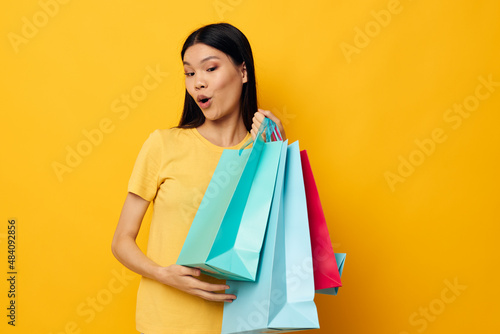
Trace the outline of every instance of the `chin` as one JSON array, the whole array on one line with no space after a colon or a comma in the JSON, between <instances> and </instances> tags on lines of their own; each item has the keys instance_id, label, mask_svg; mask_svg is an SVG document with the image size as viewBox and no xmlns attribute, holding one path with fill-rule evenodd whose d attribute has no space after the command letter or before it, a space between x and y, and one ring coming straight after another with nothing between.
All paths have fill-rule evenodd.
<instances>
[{"instance_id":1,"label":"chin","mask_svg":"<svg viewBox=\"0 0 500 334\"><path fill-rule=\"evenodd\" d=\"M205 119L213 121L221 118L222 116L223 118L223 114L215 110L202 110L203 115L204 113Z\"/></svg>"},{"instance_id":2,"label":"chin","mask_svg":"<svg viewBox=\"0 0 500 334\"><path fill-rule=\"evenodd\" d=\"M205 119L206 120L211 121L215 121L220 118L218 115L214 115L213 113L209 113L203 112Z\"/></svg>"}]
</instances>

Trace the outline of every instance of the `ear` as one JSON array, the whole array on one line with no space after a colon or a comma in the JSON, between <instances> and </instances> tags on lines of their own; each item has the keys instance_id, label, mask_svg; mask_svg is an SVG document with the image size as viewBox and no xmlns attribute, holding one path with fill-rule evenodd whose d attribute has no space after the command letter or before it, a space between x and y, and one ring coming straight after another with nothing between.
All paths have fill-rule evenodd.
<instances>
[{"instance_id":1,"label":"ear","mask_svg":"<svg viewBox=\"0 0 500 334\"><path fill-rule=\"evenodd\" d=\"M246 83L248 80L247 71L245 62L244 62L239 66L241 66L240 70L241 70L242 79L242 83Z\"/></svg>"}]
</instances>

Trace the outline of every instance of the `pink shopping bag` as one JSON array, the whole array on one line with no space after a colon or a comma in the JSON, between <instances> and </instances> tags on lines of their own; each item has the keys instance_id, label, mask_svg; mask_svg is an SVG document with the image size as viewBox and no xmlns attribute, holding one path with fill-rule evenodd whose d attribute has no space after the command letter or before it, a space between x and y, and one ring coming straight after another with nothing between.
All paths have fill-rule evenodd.
<instances>
[{"instance_id":1,"label":"pink shopping bag","mask_svg":"<svg viewBox=\"0 0 500 334\"><path fill-rule=\"evenodd\" d=\"M301 150L301 159L306 196L313 260L313 266L315 289L317 293L322 293L331 294L331 289L342 286L340 275L332 245L327 225L316 185L309 160L306 150Z\"/></svg>"}]
</instances>

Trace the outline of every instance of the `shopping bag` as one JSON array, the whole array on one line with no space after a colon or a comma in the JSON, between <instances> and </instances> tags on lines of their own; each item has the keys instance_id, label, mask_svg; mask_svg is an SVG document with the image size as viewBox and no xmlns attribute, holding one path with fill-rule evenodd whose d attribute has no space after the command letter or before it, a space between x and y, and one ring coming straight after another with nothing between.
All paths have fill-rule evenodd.
<instances>
[{"instance_id":1,"label":"shopping bag","mask_svg":"<svg viewBox=\"0 0 500 334\"><path fill-rule=\"evenodd\" d=\"M340 275L341 277L342 275L346 254L344 253L335 253L336 260L337 264ZM317 290L316 293L326 294L333 295L337 295L339 287L336 287L332 288L324 289L320 291Z\"/></svg>"},{"instance_id":2,"label":"shopping bag","mask_svg":"<svg viewBox=\"0 0 500 334\"><path fill-rule=\"evenodd\" d=\"M311 239L311 244L313 257L314 279L316 292L320 293L325 289L342 286L339 272L328 229L317 188L312 171L306 149L301 152L301 158L307 204L309 224Z\"/></svg>"},{"instance_id":3,"label":"shopping bag","mask_svg":"<svg viewBox=\"0 0 500 334\"><path fill-rule=\"evenodd\" d=\"M281 153L282 141L265 142L261 135L264 130L269 137L273 132L278 131L275 123L265 117L251 150L224 150L198 209L176 263L182 265L199 268L209 275L219 278L225 279L254 281L257 269L271 204L279 161Z\"/></svg>"},{"instance_id":4,"label":"shopping bag","mask_svg":"<svg viewBox=\"0 0 500 334\"><path fill-rule=\"evenodd\" d=\"M237 333L258 333L289 332L298 330L319 328L319 324L316 306L314 302L314 283L306 201L300 159L298 141L287 147L287 141L283 145L270 215L256 281L252 282L232 281L226 282L230 287L226 292L238 296L233 302L224 304L222 334Z\"/></svg>"}]
</instances>

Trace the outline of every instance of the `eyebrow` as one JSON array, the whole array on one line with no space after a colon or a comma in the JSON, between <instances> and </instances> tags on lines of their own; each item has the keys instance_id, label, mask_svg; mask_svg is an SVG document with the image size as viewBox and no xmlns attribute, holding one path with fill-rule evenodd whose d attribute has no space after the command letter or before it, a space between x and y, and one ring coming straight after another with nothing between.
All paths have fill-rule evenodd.
<instances>
[{"instance_id":1,"label":"eyebrow","mask_svg":"<svg viewBox=\"0 0 500 334\"><path fill-rule=\"evenodd\" d=\"M209 56L207 57L203 59L202 59L200 63L202 63L211 59L220 59L219 57L215 56ZM186 65L192 65L189 62L185 61L183 61L183 64Z\"/></svg>"}]
</instances>

